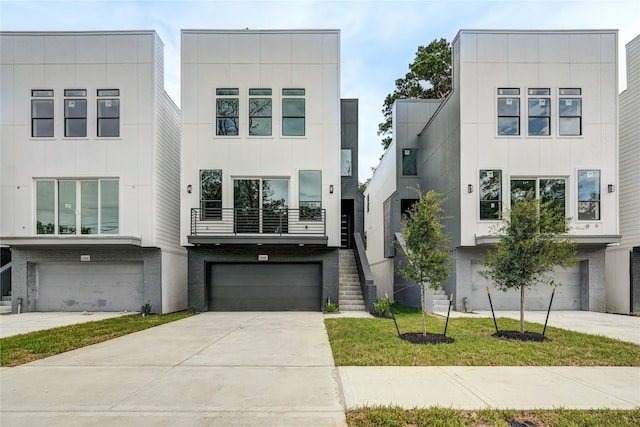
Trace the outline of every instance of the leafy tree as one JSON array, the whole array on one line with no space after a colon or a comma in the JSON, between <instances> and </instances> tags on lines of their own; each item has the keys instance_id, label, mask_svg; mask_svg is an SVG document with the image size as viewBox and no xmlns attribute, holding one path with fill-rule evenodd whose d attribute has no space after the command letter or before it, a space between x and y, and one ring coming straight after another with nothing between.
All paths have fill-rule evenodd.
<instances>
[{"instance_id":1,"label":"leafy tree","mask_svg":"<svg viewBox=\"0 0 640 427\"><path fill-rule=\"evenodd\" d=\"M555 207L553 200L542 202L529 193L525 200L516 202L504 216L502 224L497 228L500 239L487 254L482 264L487 268L479 273L493 282L498 289L505 292L511 289L520 289L520 332L524 334L524 302L525 290L537 284L558 285L549 274L557 265L565 268L575 265L576 244L566 236L569 229L569 219Z\"/></svg>"},{"instance_id":2,"label":"leafy tree","mask_svg":"<svg viewBox=\"0 0 640 427\"><path fill-rule=\"evenodd\" d=\"M385 98L382 111L385 121L379 124L378 135L383 136L382 145L386 151L392 140L392 105L398 99L431 99L444 97L452 90L452 79L451 75L452 65L452 55L450 43L445 39L434 40L427 46L419 46L414 60L409 66L409 71L406 76L395 81L395 90Z\"/></svg>"},{"instance_id":3,"label":"leafy tree","mask_svg":"<svg viewBox=\"0 0 640 427\"><path fill-rule=\"evenodd\" d=\"M448 279L449 267L452 259L449 234L444 233L442 220L450 218L442 215L444 211L442 207L445 200L443 195L432 190L424 195L418 186L415 190L419 198L407 212L403 220L402 236L406 245L405 255L409 263L400 269L401 274L407 279L418 283L420 287L423 335L426 335L426 323L424 301L426 287L437 289Z\"/></svg>"}]
</instances>

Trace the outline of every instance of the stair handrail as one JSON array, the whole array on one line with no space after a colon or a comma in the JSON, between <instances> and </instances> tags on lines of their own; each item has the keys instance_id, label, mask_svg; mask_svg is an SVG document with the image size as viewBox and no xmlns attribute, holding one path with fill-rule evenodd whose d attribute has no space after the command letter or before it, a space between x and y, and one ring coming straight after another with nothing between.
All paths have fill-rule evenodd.
<instances>
[{"instance_id":1,"label":"stair handrail","mask_svg":"<svg viewBox=\"0 0 640 427\"><path fill-rule=\"evenodd\" d=\"M360 284L365 304L366 310L371 313L375 312L374 305L377 298L377 291L373 276L369 264L362 235L359 232L353 233L355 248L354 252L356 263L360 279Z\"/></svg>"}]
</instances>

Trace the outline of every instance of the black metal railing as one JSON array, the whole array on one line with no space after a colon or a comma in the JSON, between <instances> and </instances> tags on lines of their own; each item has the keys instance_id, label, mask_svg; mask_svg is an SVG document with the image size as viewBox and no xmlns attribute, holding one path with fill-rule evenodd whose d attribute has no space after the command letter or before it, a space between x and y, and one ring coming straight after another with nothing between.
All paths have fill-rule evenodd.
<instances>
[{"instance_id":1,"label":"black metal railing","mask_svg":"<svg viewBox=\"0 0 640 427\"><path fill-rule=\"evenodd\" d=\"M191 208L191 236L263 235L295 235L326 236L326 210L309 208L299 209L276 208L271 209L236 208Z\"/></svg>"}]
</instances>

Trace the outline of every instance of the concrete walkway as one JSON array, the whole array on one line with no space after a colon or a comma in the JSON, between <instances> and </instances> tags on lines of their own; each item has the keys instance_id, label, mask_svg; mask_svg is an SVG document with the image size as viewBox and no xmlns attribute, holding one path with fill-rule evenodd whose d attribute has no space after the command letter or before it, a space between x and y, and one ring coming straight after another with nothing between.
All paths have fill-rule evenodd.
<instances>
[{"instance_id":1,"label":"concrete walkway","mask_svg":"<svg viewBox=\"0 0 640 427\"><path fill-rule=\"evenodd\" d=\"M0 338L42 330L50 329L63 326L101 320L114 317L133 314L132 312L29 312L27 313L0 315Z\"/></svg>"}]
</instances>

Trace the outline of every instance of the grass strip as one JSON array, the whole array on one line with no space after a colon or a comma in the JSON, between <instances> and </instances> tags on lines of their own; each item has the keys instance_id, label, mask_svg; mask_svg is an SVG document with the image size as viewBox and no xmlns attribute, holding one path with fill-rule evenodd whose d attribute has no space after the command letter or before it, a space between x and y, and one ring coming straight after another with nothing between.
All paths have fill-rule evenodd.
<instances>
[{"instance_id":1,"label":"grass strip","mask_svg":"<svg viewBox=\"0 0 640 427\"><path fill-rule=\"evenodd\" d=\"M191 315L184 312L179 312L162 315L149 315L145 317L136 314L77 324L12 336L0 339L0 366L7 367L15 366L44 358L132 333L182 319Z\"/></svg>"},{"instance_id":2,"label":"grass strip","mask_svg":"<svg viewBox=\"0 0 640 427\"><path fill-rule=\"evenodd\" d=\"M526 411L504 410L486 410L468 411L437 407L407 410L397 407L371 407L351 410L347 412L347 422L350 427L411 427L434 426L467 426L474 427L503 426L508 427L516 425L543 427L570 426L610 427L635 426L640 425L640 409L624 410L601 409L595 410L569 410L563 409Z\"/></svg>"},{"instance_id":3,"label":"grass strip","mask_svg":"<svg viewBox=\"0 0 640 427\"><path fill-rule=\"evenodd\" d=\"M580 333L548 326L546 335L551 341L543 342L525 342L492 337L495 332L492 318L450 318L447 335L456 341L451 344L415 344L399 339L392 320L377 318L370 319L356 318L324 319L336 366L640 366L640 346L606 337ZM395 314L401 332L422 332L421 317L419 311L406 311ZM445 320L437 316L427 316L427 331L431 333L443 333ZM500 328L507 330L520 328L517 320L501 318L498 322ZM542 333L543 325L526 322L526 330Z\"/></svg>"}]
</instances>

